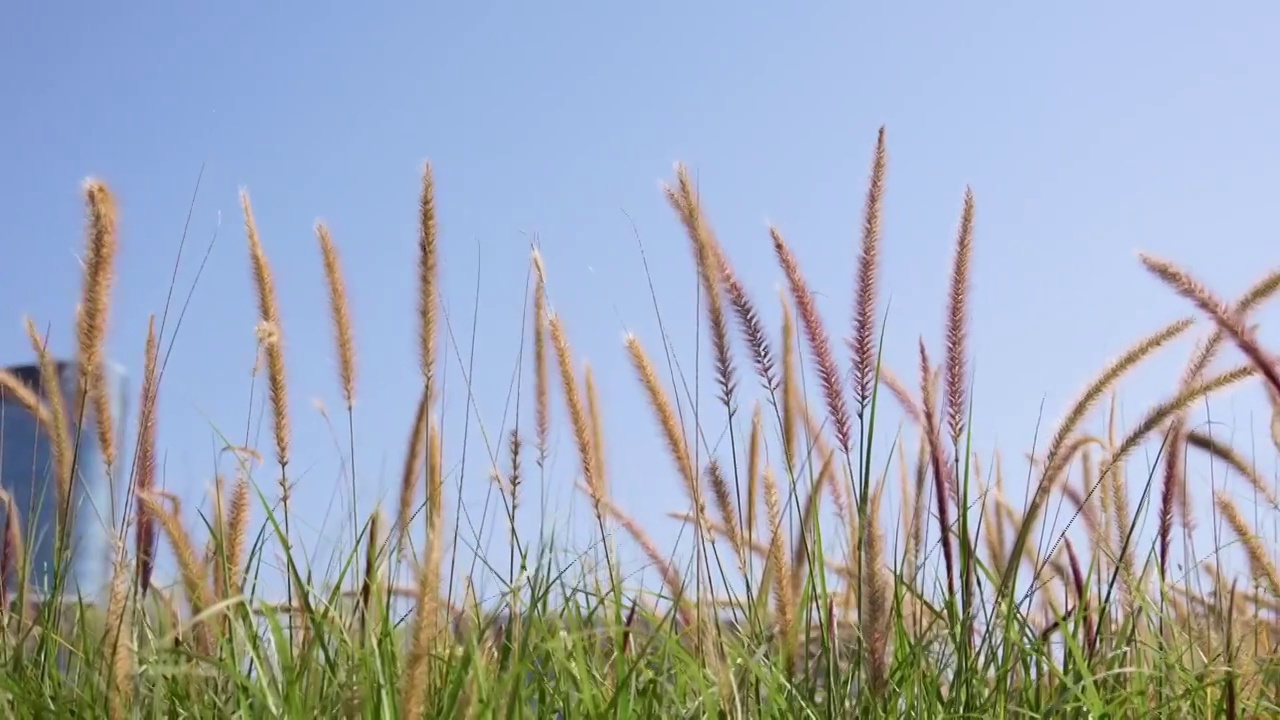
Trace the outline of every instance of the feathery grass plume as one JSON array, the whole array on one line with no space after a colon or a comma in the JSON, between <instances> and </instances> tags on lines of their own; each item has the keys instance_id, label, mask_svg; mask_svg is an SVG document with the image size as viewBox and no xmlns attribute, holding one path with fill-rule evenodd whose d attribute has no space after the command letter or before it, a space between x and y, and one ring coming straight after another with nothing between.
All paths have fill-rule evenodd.
<instances>
[{"instance_id":1,"label":"feathery grass plume","mask_svg":"<svg viewBox=\"0 0 1280 720\"><path fill-rule=\"evenodd\" d=\"M556 353L566 403L577 446L584 484L598 520L602 519L601 502L605 495L601 479L597 477L595 455L596 451L593 445L591 427L574 372L571 350L558 315L553 314L548 317L548 328Z\"/></svg>"},{"instance_id":2,"label":"feathery grass plume","mask_svg":"<svg viewBox=\"0 0 1280 720\"><path fill-rule=\"evenodd\" d=\"M282 328L273 275L268 258L260 241L248 192L242 189L240 196L260 318L260 326L266 330L262 335L262 351L266 361L267 378L277 462L280 468L279 486L283 523L283 540L287 550L292 544L290 501L291 489L287 471L290 447L290 427ZM288 571L286 578L287 604L293 605L294 582L293 573Z\"/></svg>"},{"instance_id":3,"label":"feathery grass plume","mask_svg":"<svg viewBox=\"0 0 1280 720\"><path fill-rule=\"evenodd\" d=\"M0 501L4 502L5 524L3 539L0 548L0 620L5 617L10 606L9 589L11 584L19 589L19 594L23 592L27 578L27 558L23 533L21 528L20 511L12 495L0 486Z\"/></svg>"},{"instance_id":4,"label":"feathery grass plume","mask_svg":"<svg viewBox=\"0 0 1280 720\"><path fill-rule=\"evenodd\" d=\"M1235 628L1234 619L1236 604L1238 578L1232 580L1227 602L1225 628L1225 644L1224 653L1226 662L1225 685L1223 703L1224 717L1228 720L1235 720L1239 717L1238 708L1238 674L1235 668L1235 654L1233 646L1233 632ZM1273 589L1276 588L1273 577Z\"/></svg>"},{"instance_id":5,"label":"feathery grass plume","mask_svg":"<svg viewBox=\"0 0 1280 720\"><path fill-rule=\"evenodd\" d=\"M1128 349L1091 382L1076 400L1051 438L1040 480L1034 485L1023 521L1011 549L1011 555L1000 580L996 597L1002 597L1009 587L1016 572L1017 564L1023 553L1031 530L1059 475L1070 459L1062 457L1062 453L1083 418L1109 388L1137 364L1189 328L1193 320L1183 318L1142 339Z\"/></svg>"},{"instance_id":6,"label":"feathery grass plume","mask_svg":"<svg viewBox=\"0 0 1280 720\"><path fill-rule=\"evenodd\" d=\"M923 427L924 421L922 411L901 379L888 367L883 366L879 367L879 383L889 389L909 420L918 428Z\"/></svg>"},{"instance_id":7,"label":"feathery grass plume","mask_svg":"<svg viewBox=\"0 0 1280 720\"><path fill-rule=\"evenodd\" d=\"M232 489L229 515L226 527L227 531L222 540L225 566L227 575L226 593L228 598L237 596L241 593L247 546L248 523L251 510L249 480L246 472L238 467L235 482Z\"/></svg>"},{"instance_id":8,"label":"feathery grass plume","mask_svg":"<svg viewBox=\"0 0 1280 720\"><path fill-rule=\"evenodd\" d=\"M708 320L710 327L717 383L720 391L720 401L732 416L733 410L732 401L736 384L732 355L729 347L728 326L725 318L720 290L723 275L720 254L712 244L697 194L683 165L676 165L677 189L666 185L664 189L670 204L680 217L691 243L703 292L706 296Z\"/></svg>"},{"instance_id":9,"label":"feathery grass plume","mask_svg":"<svg viewBox=\"0 0 1280 720\"><path fill-rule=\"evenodd\" d=\"M948 464L944 458L936 414L936 404L933 398L931 378L932 374L929 357L922 337L919 342L919 351L922 382L922 394L925 423L925 436L929 449L929 458L934 479L941 547L945 566L948 596L955 597L955 563L948 496L954 494L949 492L950 480L947 470Z\"/></svg>"},{"instance_id":10,"label":"feathery grass plume","mask_svg":"<svg viewBox=\"0 0 1280 720\"><path fill-rule=\"evenodd\" d=\"M441 566L444 555L443 500L442 458L439 432L433 424L428 431L427 543L426 559L419 570L417 585L417 616L402 681L402 706L405 717L415 718L422 717L428 680L431 670L431 660L442 637L442 615L446 608L440 597Z\"/></svg>"},{"instance_id":11,"label":"feathery grass plume","mask_svg":"<svg viewBox=\"0 0 1280 720\"><path fill-rule=\"evenodd\" d=\"M1280 373L1274 361L1257 343L1253 333L1243 322L1239 314L1231 311L1226 304L1211 293L1207 288L1188 273L1168 262L1145 254L1139 254L1140 259L1149 271L1215 321L1218 325L1257 368L1275 390L1280 391Z\"/></svg>"},{"instance_id":12,"label":"feathery grass plume","mask_svg":"<svg viewBox=\"0 0 1280 720\"><path fill-rule=\"evenodd\" d=\"M366 542L365 563L359 596L358 614L361 637L367 637L370 626L370 616L374 587L380 584L379 563L379 547L381 532L382 517L381 508L377 507L370 516Z\"/></svg>"},{"instance_id":13,"label":"feathery grass plume","mask_svg":"<svg viewBox=\"0 0 1280 720\"><path fill-rule=\"evenodd\" d=\"M864 649L872 691L878 694L884 692L888 674L887 644L892 622L891 618L893 587L885 565L884 540L883 531L878 521L886 482L881 481L873 492L869 502L866 521L863 525L863 535L862 546L865 560L860 582L866 601L861 605L867 616L858 618L866 641Z\"/></svg>"},{"instance_id":14,"label":"feathery grass plume","mask_svg":"<svg viewBox=\"0 0 1280 720\"><path fill-rule=\"evenodd\" d=\"M147 506L147 512L157 519L176 557L181 580L194 621L192 632L196 640L198 652L210 654L215 644L206 620L200 617L214 602L209 583L209 570L196 551L191 538L180 519L181 503L171 495L163 496L158 493L138 497L138 501ZM161 504L162 497L168 500L172 507L168 509Z\"/></svg>"},{"instance_id":15,"label":"feathery grass plume","mask_svg":"<svg viewBox=\"0 0 1280 720\"><path fill-rule=\"evenodd\" d=\"M681 164L676 165L678 183L676 190L664 184L664 192L689 234L704 291L708 295L709 303L721 304L718 292L712 292L705 282L719 280L737 320L742 338L750 353L753 366L766 391L771 395L779 388L771 346L754 304L730 263L712 228L705 221L697 194L689 179L687 168ZM713 331L717 366L723 384L726 372L730 387L734 384L734 374L728 349L727 326L723 319L723 311L709 304L708 309Z\"/></svg>"},{"instance_id":16,"label":"feathery grass plume","mask_svg":"<svg viewBox=\"0 0 1280 720\"><path fill-rule=\"evenodd\" d=\"M705 529L708 519L705 505L689 451L671 404L658 380L652 364L637 336L628 332L624 340L633 365L645 389L651 406L662 428L667 447L694 505L699 527Z\"/></svg>"},{"instance_id":17,"label":"feathery grass plume","mask_svg":"<svg viewBox=\"0 0 1280 720\"><path fill-rule=\"evenodd\" d=\"M536 247L531 254L536 276L532 322L534 337L535 441L538 452L538 466L543 469L548 454L550 417L549 400L549 378L546 341L547 337L547 306L545 272L540 254Z\"/></svg>"},{"instance_id":18,"label":"feathery grass plume","mask_svg":"<svg viewBox=\"0 0 1280 720\"><path fill-rule=\"evenodd\" d=\"M1269 273L1249 288L1237 301L1231 314L1242 321L1256 308L1280 290L1280 269ZM1182 379L1184 384L1192 382L1210 365L1225 338L1224 330L1216 325L1213 332L1200 344L1184 372Z\"/></svg>"},{"instance_id":19,"label":"feathery grass plume","mask_svg":"<svg viewBox=\"0 0 1280 720\"><path fill-rule=\"evenodd\" d=\"M745 525L748 543L753 543L757 526L757 514L759 491L759 484L763 423L762 411L758 402L753 409L751 432L749 437L747 463L747 474L748 484Z\"/></svg>"},{"instance_id":20,"label":"feathery grass plume","mask_svg":"<svg viewBox=\"0 0 1280 720\"><path fill-rule=\"evenodd\" d=\"M40 386L44 391L45 402L49 407L49 417L57 432L50 432L54 467L58 472L60 484L70 482L70 466L72 466L72 445L70 441L67 408L64 404L57 364L31 318L25 318L27 327L27 337L40 365Z\"/></svg>"},{"instance_id":21,"label":"feathery grass plume","mask_svg":"<svg viewBox=\"0 0 1280 720\"><path fill-rule=\"evenodd\" d=\"M19 405L36 419L39 424L47 432L55 429L53 418L47 406L33 389L10 371L5 369L0 369L0 393L8 394L11 400Z\"/></svg>"},{"instance_id":22,"label":"feathery grass plume","mask_svg":"<svg viewBox=\"0 0 1280 720\"><path fill-rule=\"evenodd\" d=\"M584 363L583 380L587 403L587 409L591 431L593 454L595 465L594 477L601 489L600 494L605 494L607 490L607 479L604 455L604 439L602 413L593 374L590 365Z\"/></svg>"},{"instance_id":23,"label":"feathery grass plume","mask_svg":"<svg viewBox=\"0 0 1280 720\"><path fill-rule=\"evenodd\" d=\"M737 319L742 337L750 353L752 363L765 391L771 395L777 391L779 387L772 347L755 306L722 250L708 230L711 246L717 260L726 295Z\"/></svg>"},{"instance_id":24,"label":"feathery grass plume","mask_svg":"<svg viewBox=\"0 0 1280 720\"><path fill-rule=\"evenodd\" d=\"M154 487L157 445L156 432L157 424L156 420L158 389L157 367L158 343L155 328L155 318L153 314L149 319L147 336L144 353L144 371L142 387L141 410L138 421L138 445L135 456L134 497L150 494ZM141 597L145 598L150 585L154 567L157 541L156 520L148 511L145 504L137 503L135 510L135 551L137 588Z\"/></svg>"},{"instance_id":25,"label":"feathery grass plume","mask_svg":"<svg viewBox=\"0 0 1280 720\"><path fill-rule=\"evenodd\" d=\"M111 288L114 277L114 263L118 249L117 209L114 198L105 184L95 179L88 179L84 185L88 217L88 230L81 312L78 319L77 344L80 380L83 392L77 396L76 417L83 417L83 403L87 395L93 407L97 437L108 471L115 466L116 452L111 410L105 372L105 352Z\"/></svg>"},{"instance_id":26,"label":"feathery grass plume","mask_svg":"<svg viewBox=\"0 0 1280 720\"><path fill-rule=\"evenodd\" d=\"M913 578L919 569L919 552L923 545L925 534L925 518L927 511L927 500L925 495L929 477L929 444L927 438L923 433L919 440L915 469L908 537L904 557L904 568Z\"/></svg>"},{"instance_id":27,"label":"feathery grass plume","mask_svg":"<svg viewBox=\"0 0 1280 720\"><path fill-rule=\"evenodd\" d=\"M428 564L439 583L444 552L445 537L444 530L444 483L442 441L438 428L432 425L428 437L427 462L427 511Z\"/></svg>"},{"instance_id":28,"label":"feathery grass plume","mask_svg":"<svg viewBox=\"0 0 1280 720\"><path fill-rule=\"evenodd\" d=\"M708 461L705 472L708 483L712 490L713 497L722 521L726 530L726 534L742 572L746 573L746 548L742 535L741 528L730 489L718 462L713 458Z\"/></svg>"},{"instance_id":29,"label":"feathery grass plume","mask_svg":"<svg viewBox=\"0 0 1280 720\"><path fill-rule=\"evenodd\" d=\"M1248 462L1232 447L1215 439L1202 431L1188 431L1186 439L1188 446L1196 448L1225 463L1248 483L1252 491L1256 493L1274 510L1280 510L1280 500L1258 473L1254 467Z\"/></svg>"},{"instance_id":30,"label":"feathery grass plume","mask_svg":"<svg viewBox=\"0 0 1280 720\"><path fill-rule=\"evenodd\" d=\"M330 315L333 323L338 357L340 383L344 401L349 411L354 406L355 390L355 354L353 330L350 315L348 298L342 272L338 251L325 224L318 221L315 229L321 249L330 303Z\"/></svg>"},{"instance_id":31,"label":"feathery grass plume","mask_svg":"<svg viewBox=\"0 0 1280 720\"><path fill-rule=\"evenodd\" d=\"M130 606L130 576L125 545L121 542L116 542L112 553L113 569L107 603L106 620L106 633L103 641L101 666L107 675L108 717L112 720L121 720L129 716L133 687L133 677L136 666L136 651L133 640L132 612Z\"/></svg>"},{"instance_id":32,"label":"feathery grass plume","mask_svg":"<svg viewBox=\"0 0 1280 720\"><path fill-rule=\"evenodd\" d=\"M423 469L423 464L426 453L429 393L424 389L418 405L412 429L404 466L402 471L397 516L397 541L400 557L404 558L407 551L407 537L409 521L413 513L418 483Z\"/></svg>"},{"instance_id":33,"label":"feathery grass plume","mask_svg":"<svg viewBox=\"0 0 1280 720\"><path fill-rule=\"evenodd\" d=\"M1213 393L1231 386L1256 374L1257 369L1253 364L1238 366L1230 370L1181 389L1174 397L1151 408L1137 425L1112 452L1107 464L1103 466L1104 472L1112 466L1117 464L1139 445L1144 438L1172 417L1185 410L1192 404Z\"/></svg>"},{"instance_id":34,"label":"feathery grass plume","mask_svg":"<svg viewBox=\"0 0 1280 720\"><path fill-rule=\"evenodd\" d=\"M66 528L72 484L73 451L71 444L70 427L66 413L63 393L55 362L31 318L27 317L25 323L29 339L36 354L40 369L40 383L48 410L50 422L49 434L54 467L57 477L55 486L58 505L57 515L59 527Z\"/></svg>"},{"instance_id":35,"label":"feathery grass plume","mask_svg":"<svg viewBox=\"0 0 1280 720\"><path fill-rule=\"evenodd\" d=\"M1270 423L1270 433L1274 448L1280 453L1280 391L1272 390L1268 384L1268 397L1272 410L1272 415Z\"/></svg>"},{"instance_id":36,"label":"feathery grass plume","mask_svg":"<svg viewBox=\"0 0 1280 720\"><path fill-rule=\"evenodd\" d=\"M289 460L290 430L282 332L273 274L267 257L260 241L248 192L243 190L240 195L261 323L270 331L265 334L263 350L266 358L269 391L270 395L277 463L282 467L281 491L283 503L287 514L288 504L288 486L283 474Z\"/></svg>"},{"instance_id":37,"label":"feathery grass plume","mask_svg":"<svg viewBox=\"0 0 1280 720\"><path fill-rule=\"evenodd\" d=\"M796 464L796 448L798 423L797 416L800 411L799 380L796 364L796 336L793 317L784 295L780 300L782 319L782 413L782 438L785 466L789 474L793 472Z\"/></svg>"},{"instance_id":38,"label":"feathery grass plume","mask_svg":"<svg viewBox=\"0 0 1280 720\"><path fill-rule=\"evenodd\" d=\"M962 216L956 241L947 318L946 345L946 373L948 424L952 442L957 448L964 429L966 405L966 338L968 330L968 297L970 290L970 260L972 249L974 198L971 188L966 188Z\"/></svg>"},{"instance_id":39,"label":"feathery grass plume","mask_svg":"<svg viewBox=\"0 0 1280 720\"><path fill-rule=\"evenodd\" d=\"M1228 494L1222 490L1215 491L1215 505L1243 545L1249 560L1250 570L1256 580L1265 580L1271 593L1280 593L1280 573L1271 559L1265 544L1249 526L1242 513Z\"/></svg>"},{"instance_id":40,"label":"feathery grass plume","mask_svg":"<svg viewBox=\"0 0 1280 720\"><path fill-rule=\"evenodd\" d=\"M854 327L850 343L854 397L858 416L862 416L871 400L876 361L876 349L875 333L879 247L881 240L880 219L887 161L886 154L885 127L880 126L865 203L855 305L853 309Z\"/></svg>"},{"instance_id":41,"label":"feathery grass plume","mask_svg":"<svg viewBox=\"0 0 1280 720\"><path fill-rule=\"evenodd\" d=\"M1181 467L1183 451L1182 445L1174 444L1166 455L1164 472L1165 486L1162 492L1162 520L1165 502L1172 501L1172 509L1176 511L1184 527L1190 532L1195 529L1195 516L1187 509L1190 503L1189 490L1185 481L1185 469ZM1280 290L1280 271L1272 271L1253 285L1238 299L1232 312L1242 320L1252 311ZM1182 376L1182 386L1189 385L1200 377L1213 360L1225 337L1223 329L1215 326L1214 330L1198 347ZM1184 414L1175 418L1171 425L1169 436L1174 443L1185 437L1186 418ZM1172 512L1168 520L1172 523Z\"/></svg>"},{"instance_id":42,"label":"feathery grass plume","mask_svg":"<svg viewBox=\"0 0 1280 720\"><path fill-rule=\"evenodd\" d=\"M1185 487L1185 469L1182 457L1186 443L1186 432L1184 423L1180 416L1170 424L1161 490L1158 529L1158 566L1162 580L1167 575L1169 555L1171 551L1172 529L1174 521L1176 498L1179 489Z\"/></svg>"},{"instance_id":43,"label":"feathery grass plume","mask_svg":"<svg viewBox=\"0 0 1280 720\"><path fill-rule=\"evenodd\" d=\"M787 279L795 305L807 338L826 401L829 414L840 448L846 456L851 452L851 425L846 402L842 390L841 376L831 349L829 339L808 285L801 273L796 259L780 232L771 226L770 232L776 254Z\"/></svg>"},{"instance_id":44,"label":"feathery grass plume","mask_svg":"<svg viewBox=\"0 0 1280 720\"><path fill-rule=\"evenodd\" d=\"M207 517L202 509L198 511L202 522L209 529L209 536L206 541L202 557L210 572L210 578L213 590L212 595L215 601L222 599L224 595L222 584L221 561L223 554L221 549L223 540L227 534L226 501L226 477L221 473L215 473L214 479L207 490L212 506Z\"/></svg>"},{"instance_id":45,"label":"feathery grass plume","mask_svg":"<svg viewBox=\"0 0 1280 720\"><path fill-rule=\"evenodd\" d=\"M1172 418L1180 416L1189 406L1208 395L1254 375L1257 369L1250 365L1243 365L1221 374L1184 387L1172 398L1151 408L1143 418L1118 446L1109 449L1110 457L1102 467L1103 474L1112 473L1112 493L1115 499L1115 517L1118 535L1115 540L1122 554L1121 559L1126 567L1126 581L1132 570L1132 554L1123 550L1129 530L1127 498L1126 493L1127 486L1117 468L1128 454L1149 434ZM1161 504L1161 515L1158 527L1158 555L1163 570L1167 560L1172 519L1174 483L1166 478ZM1175 454L1178 450L1177 437L1164 451Z\"/></svg>"},{"instance_id":46,"label":"feathery grass plume","mask_svg":"<svg viewBox=\"0 0 1280 720\"><path fill-rule=\"evenodd\" d=\"M1113 509L1116 503L1114 485L1101 475L1101 462L1090 467L1090 471L1086 472L1085 482L1089 483L1085 488L1086 493L1096 489L1099 523L1096 534L1090 537L1094 545L1094 552L1099 562L1099 571L1096 575L1099 595L1103 594L1105 580L1101 571L1103 561L1114 561L1118 555L1118 548L1114 547L1114 514Z\"/></svg>"},{"instance_id":47,"label":"feathery grass plume","mask_svg":"<svg viewBox=\"0 0 1280 720\"><path fill-rule=\"evenodd\" d=\"M438 256L437 223L434 199L434 183L432 166L429 161L424 164L419 208L420 212L419 245L419 320L420 366L429 397L428 404L432 403L439 390L435 386L438 302Z\"/></svg>"},{"instance_id":48,"label":"feathery grass plume","mask_svg":"<svg viewBox=\"0 0 1280 720\"><path fill-rule=\"evenodd\" d=\"M523 443L518 427L509 431L508 440L508 452L510 470L507 484L511 503L511 510L513 521L519 506L519 490L523 479L521 469L521 454Z\"/></svg>"},{"instance_id":49,"label":"feathery grass plume","mask_svg":"<svg viewBox=\"0 0 1280 720\"><path fill-rule=\"evenodd\" d=\"M763 475L766 510L769 527L769 556L765 576L767 580L771 575L775 607L774 612L777 630L784 641L784 658L788 658L791 648L789 640L794 625L796 602L790 577L792 573L786 557L781 496L779 485L771 467L765 466ZM768 590L768 585L762 584L762 594Z\"/></svg>"},{"instance_id":50,"label":"feathery grass plume","mask_svg":"<svg viewBox=\"0 0 1280 720\"><path fill-rule=\"evenodd\" d=\"M1102 476L1103 482L1110 483L1113 502L1113 535L1110 540L1114 549L1114 558L1120 570L1119 581L1120 596L1131 603L1135 601L1134 590L1134 550L1128 543L1131 530L1131 516L1128 492L1129 489L1125 472L1125 464L1121 462L1108 467Z\"/></svg>"}]
</instances>

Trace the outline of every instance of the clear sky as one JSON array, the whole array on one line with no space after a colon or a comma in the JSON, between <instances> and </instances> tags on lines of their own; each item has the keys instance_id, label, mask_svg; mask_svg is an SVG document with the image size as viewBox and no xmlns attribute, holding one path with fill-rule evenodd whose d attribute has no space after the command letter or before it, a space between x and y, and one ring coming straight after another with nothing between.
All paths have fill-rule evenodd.
<instances>
[{"instance_id":1,"label":"clear sky","mask_svg":"<svg viewBox=\"0 0 1280 720\"><path fill-rule=\"evenodd\" d=\"M622 347L623 331L636 331L656 356L659 333L631 221L644 243L664 319L686 371L693 367L695 278L688 244L658 189L680 159L697 171L710 220L774 329L779 272L765 224L778 224L795 248L837 339L845 336L862 200L876 129L887 124L890 154L881 287L891 302L885 359L914 384L918 336L938 358L951 247L966 183L978 198L972 317L978 449L987 456L999 446L1018 479L1043 403L1044 423L1056 423L1074 393L1130 341L1191 310L1146 274L1133 254L1140 248L1183 263L1224 294L1234 295L1274 263L1274 191L1280 184L1280 87L1275 82L1280 11L1273 3L1102 2L957 4L652 2L640 3L257 3L223 0L215 3L8 3L0 13L0 213L5 219L0 277L0 359L29 361L21 315L52 324L55 350L70 352L83 242L82 180L91 174L107 181L120 199L122 236L110 352L138 379L148 312L161 312L198 172L205 165L177 283L179 304L215 231L218 235L165 369L159 415L165 485L187 500L189 520L213 478L219 430L238 438L263 401L249 405L256 313L236 191L248 187L278 280L294 423L299 537L308 545L345 536L338 449L312 401L320 398L345 434L314 222L324 217L343 253L359 348L356 469L361 513L381 499L390 512L418 389L415 300L416 202L422 161L436 167L444 299L457 343L445 341L449 486L456 487L466 396L459 371L470 355L472 315L478 312L473 423L462 487L474 523L487 493L487 454L476 417L494 443L513 422L508 389L516 365L531 237L541 237L555 307L563 314L578 359L590 361L602 389L613 493L668 548L677 530L662 515L686 505ZM568 512L574 464L572 440L560 420L547 488L547 524L583 529L585 503ZM1127 417L1169 391L1185 356L1183 344L1125 385ZM1217 419L1245 428L1266 425L1239 393L1224 401ZM520 524L536 528L540 501L532 500ZM264 417L259 446L272 448Z\"/></svg>"}]
</instances>

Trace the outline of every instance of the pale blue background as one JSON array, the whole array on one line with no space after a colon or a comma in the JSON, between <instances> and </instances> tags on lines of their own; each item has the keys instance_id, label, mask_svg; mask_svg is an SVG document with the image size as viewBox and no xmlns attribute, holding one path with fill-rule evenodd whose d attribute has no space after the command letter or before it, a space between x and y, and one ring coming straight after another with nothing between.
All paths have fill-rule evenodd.
<instances>
[{"instance_id":1,"label":"pale blue background","mask_svg":"<svg viewBox=\"0 0 1280 720\"><path fill-rule=\"evenodd\" d=\"M278 281L290 375L299 536L327 567L333 539L345 538L338 450L312 401L322 399L345 436L313 221L324 216L343 251L360 348L357 470L361 513L380 500L390 512L416 395L415 222L420 164L428 156L437 168L444 295L456 340L442 346L449 365L445 410L450 488L457 486L466 396L459 371L469 356L472 315L478 311L475 402L462 489L468 505L459 540L473 545L487 491L488 456L476 417L495 443L513 423L507 390L516 363L529 245L535 232L543 242L555 307L562 312L578 358L591 361L604 397L614 496L670 548L678 528L661 518L686 504L622 348L623 330L635 330L657 355L658 331L629 216L646 246L661 309L686 372L693 368L694 280L689 247L658 189L677 159L696 168L711 219L773 329L780 276L768 242L765 220L778 223L793 243L837 340L845 336L861 205L876 128L887 123L891 150L881 288L892 301L885 358L916 385L916 339L922 334L938 358L951 246L965 184L974 186L978 207L972 308L979 450L1002 448L1016 487L1043 408L1045 427L1057 422L1073 394L1131 340L1190 310L1146 274L1133 255L1140 248L1183 262L1224 294L1236 294L1276 261L1274 198L1280 183L1280 91L1275 81L1280 10L1274 3L774 3L682 2L255 3L226 0L214 3L8 3L0 13L0 212L4 250L0 264L0 356L10 363L30 359L20 316L52 324L54 348L69 352L83 241L80 182L91 173L108 181L120 198L123 237L112 316L111 353L139 377L147 313L161 311L198 172L206 164L177 281L176 313L215 231L217 238L165 367L159 421L165 486L185 497L190 520L214 476L219 431L243 438L247 418L265 454L272 449L261 393L249 405L256 313L236 191L249 187ZM584 502L568 515L575 463L568 426L557 418L555 464L544 489L551 519L589 540ZM1126 384L1125 418L1171 390L1187 348L1185 342ZM1246 450L1254 428L1266 462L1265 420L1255 384L1214 406ZM503 568L507 557L490 502L491 553ZM537 528L538 489L532 484L521 527ZM1206 513L1208 471L1195 493ZM530 404L520 410L531 441Z\"/></svg>"}]
</instances>

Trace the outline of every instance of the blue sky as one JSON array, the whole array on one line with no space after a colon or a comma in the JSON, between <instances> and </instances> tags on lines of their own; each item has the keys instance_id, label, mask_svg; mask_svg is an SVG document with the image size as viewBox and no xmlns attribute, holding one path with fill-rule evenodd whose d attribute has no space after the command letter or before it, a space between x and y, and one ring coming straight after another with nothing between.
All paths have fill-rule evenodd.
<instances>
[{"instance_id":1,"label":"blue sky","mask_svg":"<svg viewBox=\"0 0 1280 720\"><path fill-rule=\"evenodd\" d=\"M259 3L94 5L10 4L0 15L0 93L9 100L0 116L0 201L7 247L0 268L0 358L18 363L30 359L20 317L52 324L55 349L70 351L83 234L82 179L96 175L114 187L121 207L122 247L112 316L111 353L138 377L148 312L161 312L198 172L205 165L177 285L181 300L215 231L218 235L165 371L159 419L166 485L194 508L213 479L219 430L241 437L251 413L257 428L261 396L249 407L256 315L236 191L248 187L279 284L294 422L299 536L310 546L345 536L338 449L312 401L322 399L344 433L314 221L324 217L343 253L359 346L356 471L362 513L379 500L390 510L416 396L415 207L421 162L436 165L446 305L458 344L444 343L450 384L443 409L454 488L467 398L458 372L469 356L472 315L478 312L473 423L462 487L474 523L487 490L487 455L475 418L495 442L514 421L507 392L517 358L530 239L540 236L556 309L563 314L578 360L589 360L602 388L614 496L669 547L677 528L662 516L686 504L624 353L622 333L634 330L656 354L660 337L631 222L644 242L664 318L685 368L694 363L695 279L688 245L658 188L679 159L696 170L711 220L773 329L780 276L765 228L772 221L788 236L838 338L846 333L861 204L876 128L887 124L890 154L881 287L891 303L885 358L908 380L917 380L915 343L922 334L938 358L951 246L966 183L978 197L972 331L978 449L1018 463L1034 439L1038 415L1055 424L1074 393L1131 340L1190 310L1143 271L1133 253L1140 248L1184 263L1223 294L1234 295L1274 263L1273 190L1280 185L1280 91L1274 82L1280 10L1262 1L1213 8L1201 3L937 4L655 2L640 3ZM574 464L571 439L560 421L547 488L548 526L583 529L585 504L568 513ZM1128 414L1168 393L1185 356L1183 344L1124 386ZM1238 393L1223 400L1217 417L1239 433L1266 426L1257 404ZM521 526L537 527L539 500L530 502ZM269 451L269 427L254 436Z\"/></svg>"}]
</instances>

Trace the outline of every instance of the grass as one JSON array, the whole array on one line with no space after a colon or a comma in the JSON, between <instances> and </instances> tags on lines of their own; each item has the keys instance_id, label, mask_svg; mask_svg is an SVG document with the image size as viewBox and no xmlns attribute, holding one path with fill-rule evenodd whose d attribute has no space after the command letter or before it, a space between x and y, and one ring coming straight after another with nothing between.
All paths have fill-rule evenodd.
<instances>
[{"instance_id":1,"label":"grass","mask_svg":"<svg viewBox=\"0 0 1280 720\"><path fill-rule=\"evenodd\" d=\"M1026 502L1009 497L999 455L986 481L971 439L967 328L975 200L967 191L955 243L942 351L935 357L921 338L917 366L901 377L880 362L878 263L886 149L883 128L873 154L847 344L839 350L784 234L770 227L773 250L786 279L780 333L765 326L681 166L665 197L689 236L709 338L716 404L688 419L662 381L646 340L629 334L624 347L669 453L671 479L684 488L695 549L692 569L684 570L612 499L599 406L608 393L575 358L567 326L549 302L542 257L534 250L528 326L531 413L507 435L506 467L494 470L512 540L510 557L485 560L507 570L505 593L490 603L444 591L445 563L457 549L446 532L440 393L439 248L431 166L423 169L418 273L420 399L405 454L399 501L389 526L381 511L352 521L357 531L331 575L318 580L291 545L292 463L284 341L270 260L258 237L249 196L242 194L245 234L257 293L260 351L274 430L271 449L233 448L238 472L217 488L207 524L186 527L177 499L154 487L160 341L168 315L150 321L134 456L122 457L110 422L80 439L77 418L110 414L103 366L117 238L114 196L100 181L85 184L88 224L84 285L75 331L80 384L74 407L0 373L0 391L30 411L49 435L61 539L74 516L65 511L82 441L97 443L104 463L129 463L125 527L115 542L111 584L101 601L39 602L28 591L23 510L6 495L0 657L0 705L9 717L692 717L1270 717L1280 713L1277 616L1280 574L1244 512L1220 489L1212 500L1243 552L1245 576L1223 572L1236 543L1215 534L1215 548L1181 571L1170 560L1174 540L1189 538L1196 521L1186 463L1193 454L1224 465L1274 507L1277 502L1248 459L1192 423L1191 409L1229 386L1259 381L1280 418L1280 374L1248 318L1280 288L1280 273L1272 272L1230 305L1171 262L1142 255L1141 263L1195 309L1203 334L1176 390L1125 431L1115 421L1114 393L1122 377L1198 325L1189 317L1152 330L1104 368L1069 406L1044 449L1028 456ZM563 403L577 457L573 472L555 482L575 483L589 502L598 542L578 556L600 562L559 562L555 543L522 539L515 530L528 474L545 475L554 403ZM349 435L357 388L356 347L337 244L317 225ZM287 601L278 604L257 590L268 537L283 547ZM634 588L617 552L620 539L635 543L660 575L660 588ZM903 412L887 454L873 453L886 400ZM160 541L175 554L179 582L164 588L152 577ZM46 387L56 387L54 364L31 321L27 325ZM1135 449L1158 443L1159 459L1144 475L1129 472ZM1076 519L1069 532L1049 529L1045 510L1056 500ZM406 540L415 522L425 525L426 549L414 554ZM1111 397L1113 406L1100 435L1085 424ZM728 442L712 453L703 432L728 425ZM1158 530L1147 546L1137 529L1150 507ZM890 482L897 482L897 516L883 500ZM415 579L407 588L390 582L403 565ZM54 580L65 580L66 552L61 552ZM1228 350L1241 359L1215 370Z\"/></svg>"}]
</instances>

